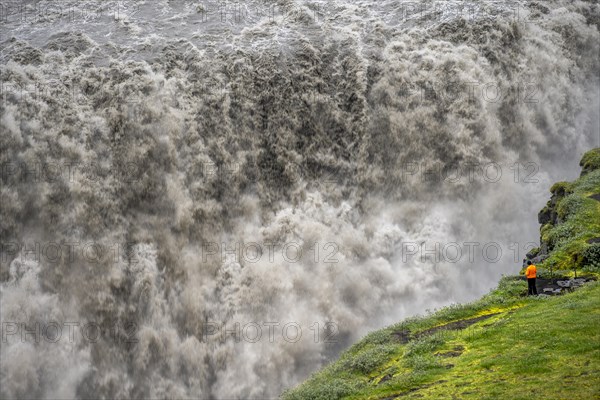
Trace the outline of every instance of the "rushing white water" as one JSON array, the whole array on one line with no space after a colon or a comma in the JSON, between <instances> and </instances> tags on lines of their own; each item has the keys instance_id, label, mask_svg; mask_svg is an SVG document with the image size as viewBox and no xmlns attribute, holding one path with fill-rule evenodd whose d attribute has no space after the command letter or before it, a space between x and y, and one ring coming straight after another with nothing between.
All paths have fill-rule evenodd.
<instances>
[{"instance_id":1,"label":"rushing white water","mask_svg":"<svg viewBox=\"0 0 600 400\"><path fill-rule=\"evenodd\" d=\"M42 1L2 2L0 136L2 172L0 236L1 286L0 396L9 398L271 398L301 381L366 332L430 308L475 298L491 288L502 274L517 272L529 242L537 240L536 213L546 200L550 182L574 177L581 152L599 144L599 4L595 1L446 2L348 1L207 2L205 1ZM441 258L420 256L437 245Z\"/></svg>"}]
</instances>

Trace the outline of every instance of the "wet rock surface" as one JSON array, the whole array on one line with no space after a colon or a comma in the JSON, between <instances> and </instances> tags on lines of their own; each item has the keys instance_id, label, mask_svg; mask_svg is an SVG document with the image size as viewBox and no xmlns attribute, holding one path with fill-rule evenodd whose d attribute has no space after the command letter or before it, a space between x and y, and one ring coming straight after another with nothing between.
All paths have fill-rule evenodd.
<instances>
[{"instance_id":1,"label":"wet rock surface","mask_svg":"<svg viewBox=\"0 0 600 400\"><path fill-rule=\"evenodd\" d=\"M544 295L553 296L567 293L580 287L586 283L597 280L594 276L585 276L583 277L574 278L558 277L549 279L545 278L536 278L536 287L539 295ZM521 279L525 280L527 278L523 277Z\"/></svg>"}]
</instances>

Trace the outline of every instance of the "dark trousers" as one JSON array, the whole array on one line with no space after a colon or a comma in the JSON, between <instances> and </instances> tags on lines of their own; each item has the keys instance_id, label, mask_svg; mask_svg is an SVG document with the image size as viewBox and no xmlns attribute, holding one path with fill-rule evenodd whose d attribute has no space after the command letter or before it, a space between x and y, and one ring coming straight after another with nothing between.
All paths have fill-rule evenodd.
<instances>
[{"instance_id":1,"label":"dark trousers","mask_svg":"<svg viewBox=\"0 0 600 400\"><path fill-rule=\"evenodd\" d=\"M537 295L536 280L536 278L529 278L527 279L528 285L528 295Z\"/></svg>"}]
</instances>

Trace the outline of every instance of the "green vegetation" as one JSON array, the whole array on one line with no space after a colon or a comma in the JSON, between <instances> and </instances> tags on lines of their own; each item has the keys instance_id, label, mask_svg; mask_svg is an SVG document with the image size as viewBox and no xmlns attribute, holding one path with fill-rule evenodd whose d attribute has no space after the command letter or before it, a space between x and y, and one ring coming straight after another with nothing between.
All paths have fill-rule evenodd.
<instances>
[{"instance_id":1,"label":"green vegetation","mask_svg":"<svg viewBox=\"0 0 600 400\"><path fill-rule=\"evenodd\" d=\"M582 168L582 175L585 175L587 172L600 169L600 148L596 148L586 153L581 160L580 165Z\"/></svg>"},{"instance_id":2,"label":"green vegetation","mask_svg":"<svg viewBox=\"0 0 600 400\"><path fill-rule=\"evenodd\" d=\"M589 399L600 397L600 283L594 282L566 295L546 298L522 297L526 292L526 282L513 277L504 277L498 288L474 303L450 306L428 316L412 318L370 334L349 349L338 360L312 376L309 380L283 395L283 399L373 399L400 398L523 399L556 398Z\"/></svg>"},{"instance_id":3,"label":"green vegetation","mask_svg":"<svg viewBox=\"0 0 600 400\"><path fill-rule=\"evenodd\" d=\"M551 187L550 191L551 193L559 196L563 196L571 191L571 184L568 182L557 182Z\"/></svg>"},{"instance_id":4,"label":"green vegetation","mask_svg":"<svg viewBox=\"0 0 600 400\"><path fill-rule=\"evenodd\" d=\"M369 334L341 355L339 359L315 374L304 383L282 394L284 400L309 399L393 399L397 398L466 399L600 399L600 282L589 283L577 290L561 296L526 297L527 282L519 277L504 277L495 290L473 303L449 306L429 315L409 318L400 323ZM545 261L539 264L538 274L544 276L546 270L552 268L563 276L570 275L576 267L590 275L600 276L600 221L600 195L600 180L600 149L594 149L582 158L582 176L573 183L559 182L551 187L552 199L540 214L544 221L541 231L541 246L529 252L531 257L546 256Z\"/></svg>"},{"instance_id":5,"label":"green vegetation","mask_svg":"<svg viewBox=\"0 0 600 400\"><path fill-rule=\"evenodd\" d=\"M587 172L573 183L563 182L556 183L551 189L553 198L541 213L551 212L556 214L556 221L550 221L541 227L541 242L546 245L550 252L545 260L538 265L544 269L566 270L581 269L596 272L600 271L598 267L599 259L593 256L598 254L594 240L600 240L600 198L596 199L590 196L600 195L600 149L594 149L584 155L580 165L587 167Z\"/></svg>"}]
</instances>

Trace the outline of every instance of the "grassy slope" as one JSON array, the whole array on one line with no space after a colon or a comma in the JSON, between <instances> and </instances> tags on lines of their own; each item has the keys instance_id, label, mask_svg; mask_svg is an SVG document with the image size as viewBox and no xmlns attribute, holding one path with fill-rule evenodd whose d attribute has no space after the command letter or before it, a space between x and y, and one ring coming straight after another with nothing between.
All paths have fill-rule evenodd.
<instances>
[{"instance_id":1,"label":"grassy slope","mask_svg":"<svg viewBox=\"0 0 600 400\"><path fill-rule=\"evenodd\" d=\"M552 245L553 249L548 258L539 266L546 269L551 266L556 269L567 269L587 267L597 269L600 265L588 266L584 256L590 247L600 247L600 244L589 245L586 240L600 237L600 201L590 198L590 195L600 193L600 169L596 169L572 183L560 183L556 185L561 185L567 189L568 195L559 201L556 208L559 217L563 222L556 225L547 224L541 228L542 240Z\"/></svg>"},{"instance_id":2,"label":"grassy slope","mask_svg":"<svg viewBox=\"0 0 600 400\"><path fill-rule=\"evenodd\" d=\"M600 266L598 258L600 254L600 243L590 245L586 242L590 239L600 238L600 202L589 197L594 194L600 194L600 147L586 153L581 161L581 165L587 173L582 177L573 182L557 182L550 190L554 194L560 187L566 192L566 196L560 199L556 205L556 211L561 222L555 225L549 224L542 226L541 231L542 241L549 244L552 250L548 257L539 267L543 269L562 269L585 268L597 271Z\"/></svg>"},{"instance_id":3,"label":"grassy slope","mask_svg":"<svg viewBox=\"0 0 600 400\"><path fill-rule=\"evenodd\" d=\"M368 335L340 356L339 360L324 368L298 387L283 394L283 399L385 399L389 398L480 399L600 399L600 283L593 283L567 295L549 298L524 298L526 282L515 277L506 277L501 280L497 289L474 303L449 306L429 316L411 318ZM595 149L585 155L582 164L587 174L573 183L558 183L566 188L566 196L557 203L556 208L561 224L542 226L542 239L552 242L553 250L538 270L543 276L545 268L563 269L582 268L589 273L598 273L598 252L589 252L600 244L588 245L587 239L600 237L600 201L589 198L591 194L600 193L600 149ZM496 314L462 329L440 330L426 334L422 332L447 324L492 314Z\"/></svg>"},{"instance_id":4,"label":"grassy slope","mask_svg":"<svg viewBox=\"0 0 600 400\"><path fill-rule=\"evenodd\" d=\"M384 399L400 395L404 398L517 399L592 399L600 397L600 283L592 283L570 294L548 298L526 298L521 295L526 292L526 282L512 278L504 278L497 289L474 303L447 307L430 316L409 319L399 324L371 333L344 353L339 360L312 376L308 381L283 395L284 399ZM440 330L402 344L396 332L409 332L413 337L424 330L451 322L493 313L499 313L461 330Z\"/></svg>"}]
</instances>

